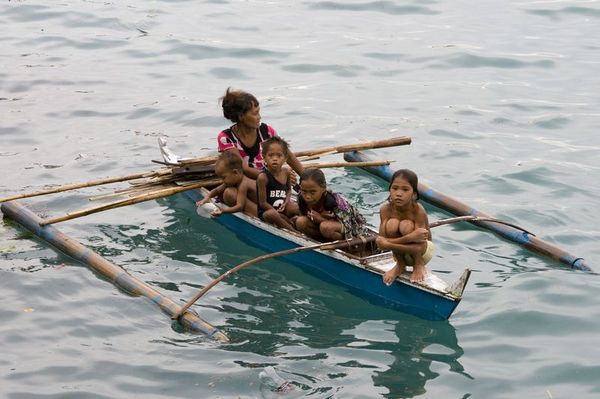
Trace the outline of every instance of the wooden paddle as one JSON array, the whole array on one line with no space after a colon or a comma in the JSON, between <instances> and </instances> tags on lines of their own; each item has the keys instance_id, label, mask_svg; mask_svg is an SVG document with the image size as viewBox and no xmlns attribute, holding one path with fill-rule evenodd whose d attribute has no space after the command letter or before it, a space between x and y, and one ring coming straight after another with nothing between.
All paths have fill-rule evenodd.
<instances>
[{"instance_id":1,"label":"wooden paddle","mask_svg":"<svg viewBox=\"0 0 600 399\"><path fill-rule=\"evenodd\" d=\"M372 236L360 237L348 240L339 240L331 242L293 248L259 256L236 266L216 278L201 290L183 306L180 309L177 313L172 316L173 320L179 319L184 312L211 289L221 281L240 270L264 260L308 250L320 249L321 250L330 250L339 249L373 242L378 238L377 234ZM465 221L475 222L480 221L494 222L508 225L530 234L528 231L511 223L492 218L487 218L468 215L443 219L432 222L429 226L432 228L447 224Z\"/></svg>"}]
</instances>

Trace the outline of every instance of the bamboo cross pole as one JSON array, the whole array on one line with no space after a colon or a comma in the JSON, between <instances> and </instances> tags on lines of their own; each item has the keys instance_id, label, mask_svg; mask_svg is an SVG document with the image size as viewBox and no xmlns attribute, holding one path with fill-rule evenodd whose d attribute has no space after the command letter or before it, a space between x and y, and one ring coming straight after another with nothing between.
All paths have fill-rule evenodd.
<instances>
[{"instance_id":1,"label":"bamboo cross pole","mask_svg":"<svg viewBox=\"0 0 600 399\"><path fill-rule=\"evenodd\" d=\"M302 164L306 168L325 168L346 167L362 167L381 166L388 165L394 161L385 160L383 161L356 162L338 162L324 163Z\"/></svg>"},{"instance_id":2,"label":"bamboo cross pole","mask_svg":"<svg viewBox=\"0 0 600 399\"><path fill-rule=\"evenodd\" d=\"M362 150L408 145L412 142L410 137L396 137L388 139L371 141L353 144L310 150L295 152L296 157L318 157L340 153L352 152ZM216 162L217 156L211 157L193 158L182 160L178 163L182 166L193 164L198 165L206 165Z\"/></svg>"},{"instance_id":3,"label":"bamboo cross pole","mask_svg":"<svg viewBox=\"0 0 600 399\"><path fill-rule=\"evenodd\" d=\"M161 176L167 175L171 173L171 169L160 169L160 170L136 173L122 176L108 178L81 183L63 186L35 192L22 194L0 199L0 203L19 199L32 197L55 193L73 190L81 188L89 187L106 184L131 180Z\"/></svg>"},{"instance_id":4,"label":"bamboo cross pole","mask_svg":"<svg viewBox=\"0 0 600 399\"><path fill-rule=\"evenodd\" d=\"M222 179L210 179L182 186L178 186L154 191L135 196L125 199L112 202L98 206L68 213L65 215L53 218L46 219L41 221L39 225L47 225L77 218L91 214L107 210L134 204L160 198L172 195L181 192L193 189L220 184Z\"/></svg>"},{"instance_id":5,"label":"bamboo cross pole","mask_svg":"<svg viewBox=\"0 0 600 399\"><path fill-rule=\"evenodd\" d=\"M342 153L351 152L368 149L372 149L404 145L408 145L412 142L410 137L397 137L388 139L352 144L325 148L314 150L295 152L295 156L311 156L326 153Z\"/></svg>"}]
</instances>

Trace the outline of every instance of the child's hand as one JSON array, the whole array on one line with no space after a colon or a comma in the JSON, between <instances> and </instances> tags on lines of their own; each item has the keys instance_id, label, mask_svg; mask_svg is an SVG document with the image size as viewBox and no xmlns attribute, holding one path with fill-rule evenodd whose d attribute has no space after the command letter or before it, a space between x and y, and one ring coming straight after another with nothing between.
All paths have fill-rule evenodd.
<instances>
[{"instance_id":1,"label":"child's hand","mask_svg":"<svg viewBox=\"0 0 600 399\"><path fill-rule=\"evenodd\" d=\"M429 234L428 230L424 228L416 228L412 233L414 242L420 243L425 242L428 240Z\"/></svg>"},{"instance_id":2,"label":"child's hand","mask_svg":"<svg viewBox=\"0 0 600 399\"><path fill-rule=\"evenodd\" d=\"M293 169L292 171L291 169L289 179L290 180L290 184L292 187L297 184L297 182L298 178L296 173Z\"/></svg>"},{"instance_id":3,"label":"child's hand","mask_svg":"<svg viewBox=\"0 0 600 399\"><path fill-rule=\"evenodd\" d=\"M280 205L277 209L278 212L280 213L284 213L286 208L287 203L285 201L284 203Z\"/></svg>"},{"instance_id":4,"label":"child's hand","mask_svg":"<svg viewBox=\"0 0 600 399\"><path fill-rule=\"evenodd\" d=\"M389 247L389 242L386 238L382 236L378 236L376 240L376 243L379 248L383 250L387 250Z\"/></svg>"},{"instance_id":5,"label":"child's hand","mask_svg":"<svg viewBox=\"0 0 600 399\"><path fill-rule=\"evenodd\" d=\"M313 210L310 210L307 214L308 218L314 223L317 224L319 224L325 220L323 216L320 213Z\"/></svg>"},{"instance_id":6,"label":"child's hand","mask_svg":"<svg viewBox=\"0 0 600 399\"><path fill-rule=\"evenodd\" d=\"M222 215L223 211L219 208L216 209L211 212L211 214L212 216L217 217L221 215Z\"/></svg>"},{"instance_id":7,"label":"child's hand","mask_svg":"<svg viewBox=\"0 0 600 399\"><path fill-rule=\"evenodd\" d=\"M203 199L196 202L196 207L199 207L205 204L210 200L208 199L210 198L207 197L203 198Z\"/></svg>"}]
</instances>

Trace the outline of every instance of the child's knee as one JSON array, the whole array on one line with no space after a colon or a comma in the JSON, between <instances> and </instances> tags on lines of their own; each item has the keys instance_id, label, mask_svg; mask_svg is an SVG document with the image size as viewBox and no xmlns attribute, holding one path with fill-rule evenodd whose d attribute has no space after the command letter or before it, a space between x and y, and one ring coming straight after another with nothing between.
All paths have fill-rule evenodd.
<instances>
[{"instance_id":1,"label":"child's knee","mask_svg":"<svg viewBox=\"0 0 600 399\"><path fill-rule=\"evenodd\" d=\"M340 223L331 222L329 221L325 221L327 222L322 222L319 226L319 230L321 234L325 237L331 237L335 235L336 233L340 233L341 232L341 228Z\"/></svg>"},{"instance_id":2,"label":"child's knee","mask_svg":"<svg viewBox=\"0 0 600 399\"><path fill-rule=\"evenodd\" d=\"M403 236L415 230L415 225L413 221L405 219L399 222L399 230L401 235Z\"/></svg>"},{"instance_id":3,"label":"child's knee","mask_svg":"<svg viewBox=\"0 0 600 399\"><path fill-rule=\"evenodd\" d=\"M269 209L263 213L263 220L269 223L273 223L277 220L278 216L279 216L277 211L273 209Z\"/></svg>"},{"instance_id":4,"label":"child's knee","mask_svg":"<svg viewBox=\"0 0 600 399\"><path fill-rule=\"evenodd\" d=\"M227 187L224 191L222 197L223 197L223 201L226 205L231 206L235 206L237 202L237 188L233 187Z\"/></svg>"},{"instance_id":5,"label":"child's knee","mask_svg":"<svg viewBox=\"0 0 600 399\"><path fill-rule=\"evenodd\" d=\"M401 222L397 219L395 218L391 218L386 221L384 232L386 237L394 237L398 236L400 231L399 227Z\"/></svg>"},{"instance_id":6,"label":"child's knee","mask_svg":"<svg viewBox=\"0 0 600 399\"><path fill-rule=\"evenodd\" d=\"M301 231L305 231L307 229L309 221L308 217L304 216L300 216L296 219L295 224L297 229Z\"/></svg>"},{"instance_id":7,"label":"child's knee","mask_svg":"<svg viewBox=\"0 0 600 399\"><path fill-rule=\"evenodd\" d=\"M423 242L423 243L416 244L417 246L418 251L416 253L417 256L421 256L426 252L428 244L427 242Z\"/></svg>"}]
</instances>

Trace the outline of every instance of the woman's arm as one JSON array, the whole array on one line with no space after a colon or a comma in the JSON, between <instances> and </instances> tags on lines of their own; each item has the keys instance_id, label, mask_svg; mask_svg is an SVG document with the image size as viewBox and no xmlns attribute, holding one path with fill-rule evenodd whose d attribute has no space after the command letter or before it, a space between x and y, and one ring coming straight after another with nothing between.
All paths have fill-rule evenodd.
<instances>
[{"instance_id":1,"label":"woman's arm","mask_svg":"<svg viewBox=\"0 0 600 399\"><path fill-rule=\"evenodd\" d=\"M290 151L288 157L287 162L291 167L299 176L304 172L304 168L300 161L297 158L294 153Z\"/></svg>"}]
</instances>

